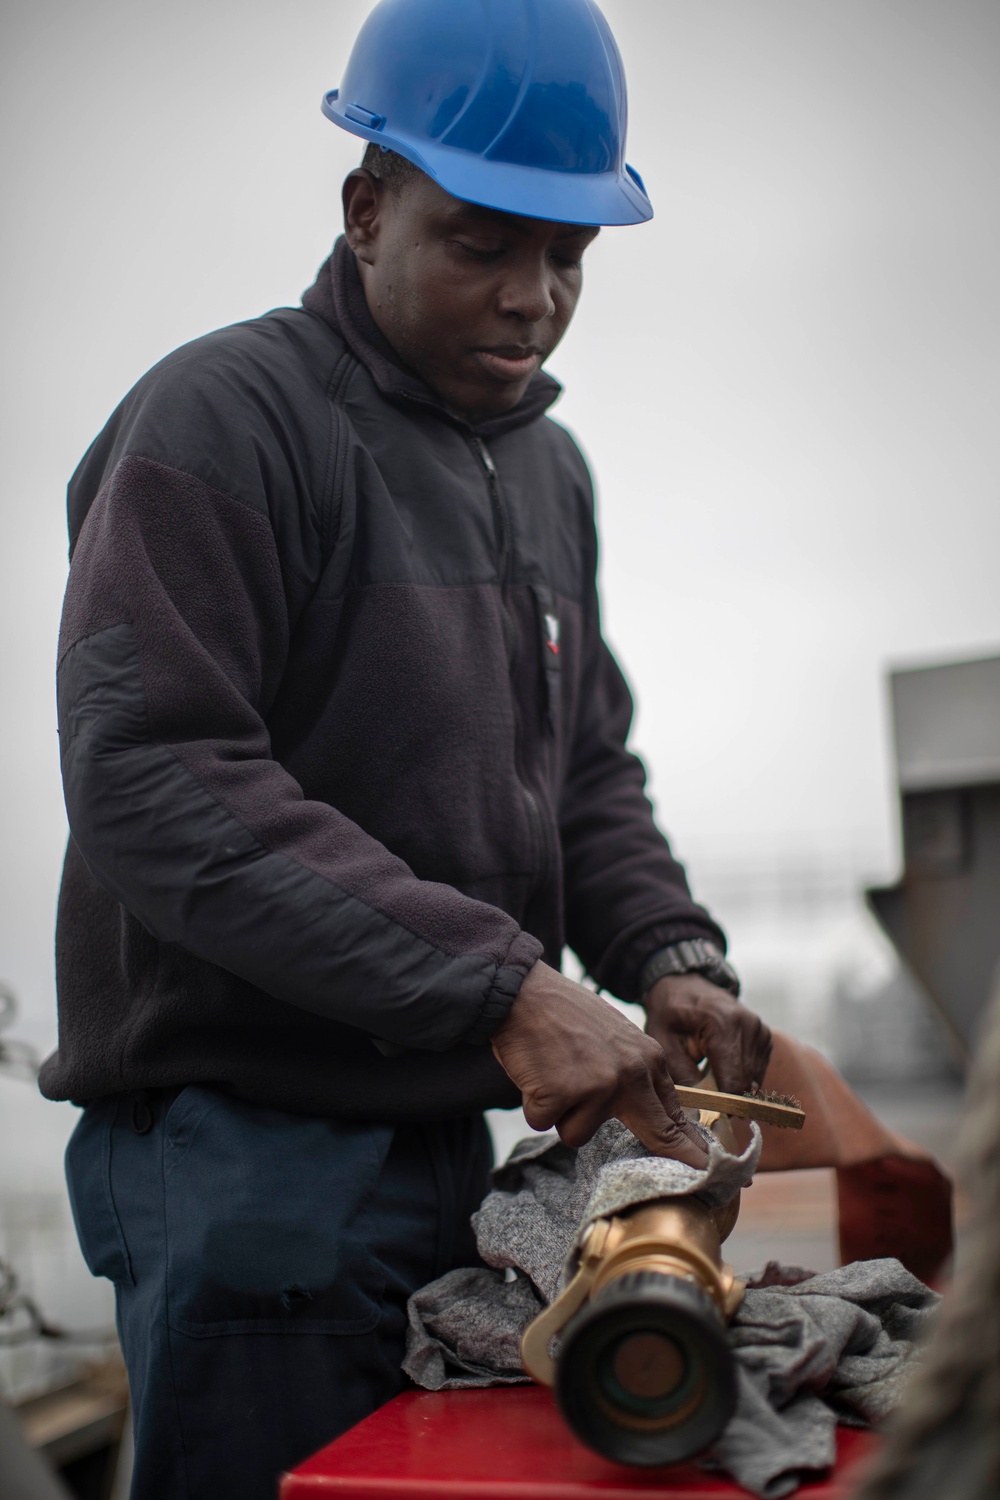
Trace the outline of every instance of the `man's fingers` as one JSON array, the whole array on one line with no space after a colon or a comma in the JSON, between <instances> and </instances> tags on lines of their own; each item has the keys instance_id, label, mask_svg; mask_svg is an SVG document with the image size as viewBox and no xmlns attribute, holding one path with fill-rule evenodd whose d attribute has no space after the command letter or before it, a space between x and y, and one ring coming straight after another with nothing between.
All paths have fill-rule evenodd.
<instances>
[{"instance_id":1,"label":"man's fingers","mask_svg":"<svg viewBox=\"0 0 1000 1500\"><path fill-rule=\"evenodd\" d=\"M721 1014L703 1005L673 1005L666 1016L658 1015L648 1029L662 1047L675 1083L696 1085L699 1079L696 1061L706 1056L719 1089L725 1092L744 1093L755 1083L762 1083L771 1052L770 1032L755 1014L732 1005Z\"/></svg>"},{"instance_id":2,"label":"man's fingers","mask_svg":"<svg viewBox=\"0 0 1000 1500\"><path fill-rule=\"evenodd\" d=\"M674 1131L680 1133L695 1149L696 1161L674 1150L668 1152L693 1165L706 1165L709 1156L697 1125L687 1117L676 1095L675 1080L668 1059L664 1053L659 1068L654 1071L652 1081L656 1096Z\"/></svg>"},{"instance_id":3,"label":"man's fingers","mask_svg":"<svg viewBox=\"0 0 1000 1500\"><path fill-rule=\"evenodd\" d=\"M723 1092L741 1094L745 1092L753 1081L749 1076L747 1061L741 1048L733 1045L732 1039L715 1036L706 1040L705 1052L718 1089Z\"/></svg>"},{"instance_id":4,"label":"man's fingers","mask_svg":"<svg viewBox=\"0 0 1000 1500\"><path fill-rule=\"evenodd\" d=\"M676 1034L663 1028L657 1028L655 1033L651 1032L662 1048L673 1083L695 1086L699 1083L699 1074L697 1064L688 1049L683 1038Z\"/></svg>"},{"instance_id":5,"label":"man's fingers","mask_svg":"<svg viewBox=\"0 0 1000 1500\"><path fill-rule=\"evenodd\" d=\"M708 1164L708 1151L693 1125L682 1117L674 1119L668 1112L650 1083L647 1099L643 1099L639 1108L622 1110L619 1117L646 1147L656 1155L675 1158L696 1169L703 1169Z\"/></svg>"},{"instance_id":6,"label":"man's fingers","mask_svg":"<svg viewBox=\"0 0 1000 1500\"><path fill-rule=\"evenodd\" d=\"M700 1171L708 1162L708 1151L693 1125L685 1120L675 1121L665 1110L650 1085L647 1098L638 1103L633 1097L629 1104L617 1110L590 1103L575 1107L559 1120L556 1127L560 1137L567 1145L577 1149L587 1143L605 1120L616 1116L655 1155L677 1159Z\"/></svg>"},{"instance_id":7,"label":"man's fingers","mask_svg":"<svg viewBox=\"0 0 1000 1500\"><path fill-rule=\"evenodd\" d=\"M589 1100L571 1108L557 1121L556 1128L561 1140L570 1147L578 1149L589 1141L603 1123L615 1114L611 1107L603 1107L595 1101Z\"/></svg>"},{"instance_id":8,"label":"man's fingers","mask_svg":"<svg viewBox=\"0 0 1000 1500\"><path fill-rule=\"evenodd\" d=\"M524 1100L524 1115L533 1129L550 1129L554 1125L564 1143L576 1149L586 1144L606 1120L617 1116L653 1154L672 1157L700 1170L707 1164L708 1152L694 1125L685 1118L675 1094L665 1058L659 1068L641 1082L633 1078L625 1095L598 1091L575 1103L556 1119L552 1101L543 1104L527 1095Z\"/></svg>"},{"instance_id":9,"label":"man's fingers","mask_svg":"<svg viewBox=\"0 0 1000 1500\"><path fill-rule=\"evenodd\" d=\"M685 1116L676 1095L667 1058L662 1054L641 1088L634 1090L626 1108L619 1111L619 1116L648 1149L659 1155L674 1157L693 1167L702 1168L708 1163L708 1152L696 1127Z\"/></svg>"},{"instance_id":10,"label":"man's fingers","mask_svg":"<svg viewBox=\"0 0 1000 1500\"><path fill-rule=\"evenodd\" d=\"M753 1057L753 1071L750 1083L762 1085L770 1062L773 1043L772 1034L766 1024L755 1016L756 1028L754 1033L752 1053Z\"/></svg>"},{"instance_id":11,"label":"man's fingers","mask_svg":"<svg viewBox=\"0 0 1000 1500\"><path fill-rule=\"evenodd\" d=\"M616 1080L604 1086L591 1088L584 1096L575 1098L571 1095L538 1094L529 1092L522 1093L522 1108L528 1124L534 1129L543 1131L555 1128L565 1143L576 1148L588 1142L602 1123L615 1115Z\"/></svg>"},{"instance_id":12,"label":"man's fingers","mask_svg":"<svg viewBox=\"0 0 1000 1500\"><path fill-rule=\"evenodd\" d=\"M771 1039L769 1029L751 1013L746 1011L741 1018L742 1024L736 1033L721 1034L715 1027L705 1039L705 1050L718 1086L723 1092L744 1093L753 1085L762 1083L770 1057Z\"/></svg>"},{"instance_id":13,"label":"man's fingers","mask_svg":"<svg viewBox=\"0 0 1000 1500\"><path fill-rule=\"evenodd\" d=\"M559 1115L554 1112L550 1104L540 1104L525 1092L522 1096L522 1108L527 1123L531 1129L541 1132L549 1130L556 1124Z\"/></svg>"},{"instance_id":14,"label":"man's fingers","mask_svg":"<svg viewBox=\"0 0 1000 1500\"><path fill-rule=\"evenodd\" d=\"M720 1090L742 1094L755 1083L762 1084L770 1056L771 1040L767 1026L732 996L699 974L666 976L655 984L646 999L648 1031L662 1044L677 1082L687 1083L695 1081L689 1059L707 1057Z\"/></svg>"},{"instance_id":15,"label":"man's fingers","mask_svg":"<svg viewBox=\"0 0 1000 1500\"><path fill-rule=\"evenodd\" d=\"M658 1018L651 1018L647 1024L647 1032L657 1041L666 1057L669 1073L675 1083L694 1086L700 1082L698 1065L705 1054L705 1049L697 1034L701 1024L701 1018L688 1017L683 1014L676 1020L680 1023L668 1026ZM691 1025L685 1025L690 1020Z\"/></svg>"}]
</instances>

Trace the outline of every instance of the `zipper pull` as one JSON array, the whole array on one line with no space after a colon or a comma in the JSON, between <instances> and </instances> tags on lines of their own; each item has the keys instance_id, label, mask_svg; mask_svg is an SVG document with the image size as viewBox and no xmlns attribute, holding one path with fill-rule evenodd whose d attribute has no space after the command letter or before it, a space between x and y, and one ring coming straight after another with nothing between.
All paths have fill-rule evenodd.
<instances>
[{"instance_id":1,"label":"zipper pull","mask_svg":"<svg viewBox=\"0 0 1000 1500\"><path fill-rule=\"evenodd\" d=\"M496 478L496 469L490 453L482 439L476 436L474 442L484 468L492 480Z\"/></svg>"}]
</instances>

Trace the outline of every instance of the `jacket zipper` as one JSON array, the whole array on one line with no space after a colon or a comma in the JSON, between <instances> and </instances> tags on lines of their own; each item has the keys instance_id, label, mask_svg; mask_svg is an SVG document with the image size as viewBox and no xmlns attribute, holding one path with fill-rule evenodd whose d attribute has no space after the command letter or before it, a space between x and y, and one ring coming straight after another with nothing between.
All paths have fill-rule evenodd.
<instances>
[{"instance_id":1,"label":"jacket zipper","mask_svg":"<svg viewBox=\"0 0 1000 1500\"><path fill-rule=\"evenodd\" d=\"M510 528L496 468L491 455L484 441L476 435L472 435L472 443L486 473L497 539L498 569L503 607L507 609L506 593L509 583L510 559ZM528 813L528 820L538 853L538 871L534 892L541 889L548 875L550 862L546 829L537 798L529 785L518 744L516 759L516 766ZM520 725L516 730L520 742Z\"/></svg>"},{"instance_id":2,"label":"jacket zipper","mask_svg":"<svg viewBox=\"0 0 1000 1500\"><path fill-rule=\"evenodd\" d=\"M509 527L496 468L491 455L484 441L477 436L473 436L472 441L483 467L486 471L497 540L498 556L498 566L501 588L505 589L509 581L508 575L510 550L509 543Z\"/></svg>"}]
</instances>

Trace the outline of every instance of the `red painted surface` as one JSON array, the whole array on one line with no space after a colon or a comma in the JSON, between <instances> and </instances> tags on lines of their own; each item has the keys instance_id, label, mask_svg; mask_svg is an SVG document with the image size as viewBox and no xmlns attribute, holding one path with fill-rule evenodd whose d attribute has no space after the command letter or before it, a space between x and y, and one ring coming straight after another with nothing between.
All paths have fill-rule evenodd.
<instances>
[{"instance_id":1,"label":"red painted surface","mask_svg":"<svg viewBox=\"0 0 1000 1500\"><path fill-rule=\"evenodd\" d=\"M688 1464L667 1469L637 1470L606 1462L579 1443L566 1428L548 1391L534 1386L443 1393L405 1392L307 1461L282 1481L281 1500L448 1500L634 1500L635 1496L667 1497L671 1500L735 1500L748 1494L732 1482ZM876 1441L870 1433L839 1429L836 1474L830 1478L801 1486L802 1500L849 1500L857 1468Z\"/></svg>"}]
</instances>

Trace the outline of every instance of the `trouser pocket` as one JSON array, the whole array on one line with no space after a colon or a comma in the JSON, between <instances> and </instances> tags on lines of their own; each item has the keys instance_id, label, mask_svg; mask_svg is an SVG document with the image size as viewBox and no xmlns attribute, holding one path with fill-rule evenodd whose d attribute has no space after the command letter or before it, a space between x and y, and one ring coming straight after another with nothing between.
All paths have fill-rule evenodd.
<instances>
[{"instance_id":1,"label":"trouser pocket","mask_svg":"<svg viewBox=\"0 0 1000 1500\"><path fill-rule=\"evenodd\" d=\"M86 1106L67 1146L65 1164L70 1203L77 1234L85 1262L93 1275L106 1277L120 1285L134 1285L132 1267L112 1189L112 1169L114 1146L114 1127L120 1105L119 1099L109 1098Z\"/></svg>"},{"instance_id":2,"label":"trouser pocket","mask_svg":"<svg viewBox=\"0 0 1000 1500\"><path fill-rule=\"evenodd\" d=\"M374 1328L380 1317L384 1272L371 1250L370 1201L392 1140L393 1127L295 1116L242 1102L212 1088L188 1087L173 1101L164 1120L163 1173L167 1263L168 1320L176 1331L198 1337L245 1333L363 1334Z\"/></svg>"}]
</instances>

